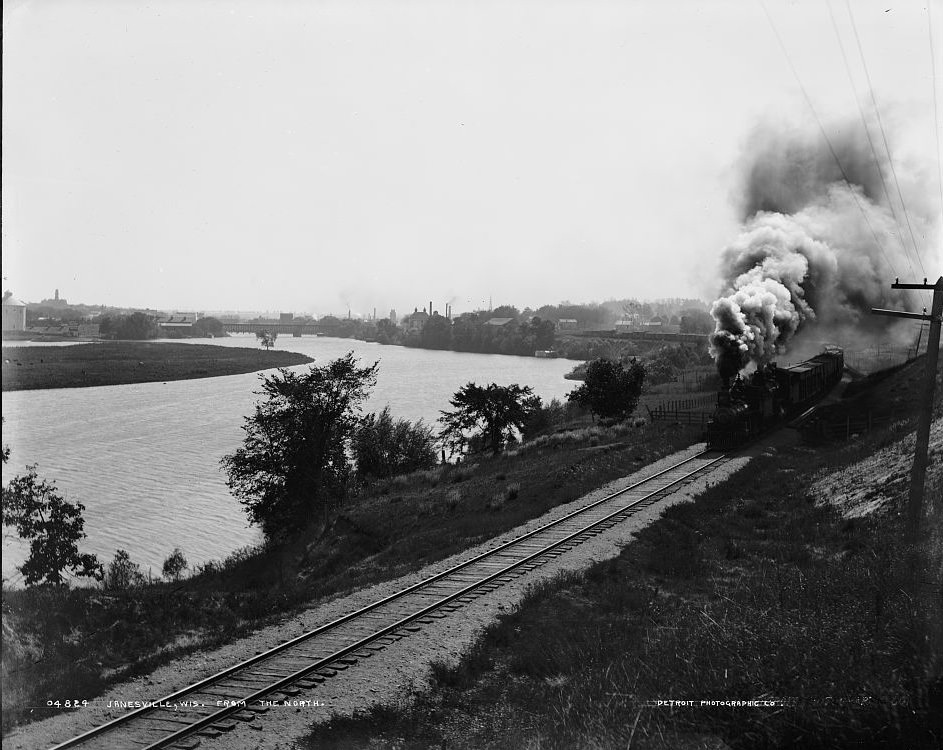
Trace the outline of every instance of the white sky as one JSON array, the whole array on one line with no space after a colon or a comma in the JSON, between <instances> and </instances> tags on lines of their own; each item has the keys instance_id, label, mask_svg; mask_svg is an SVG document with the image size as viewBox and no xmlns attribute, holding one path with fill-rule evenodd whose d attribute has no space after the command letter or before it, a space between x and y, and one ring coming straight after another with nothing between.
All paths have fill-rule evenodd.
<instances>
[{"instance_id":1,"label":"white sky","mask_svg":"<svg viewBox=\"0 0 943 750\"><path fill-rule=\"evenodd\" d=\"M262 2L51 0L3 3L3 286L29 302L52 296L55 286L69 301L158 308L362 312L407 312L432 300L438 310L451 298L457 313L486 303L526 305L623 297L713 296L716 258L738 227L730 199L738 150L760 119L814 122L758 0L510 2ZM927 1L853 0L854 14L895 159L903 169L923 171L932 206L940 203ZM824 0L765 0L820 117L857 116L856 96L869 99L844 1L830 0L857 80L850 85ZM934 48L943 52L943 1L933 0Z\"/></svg>"}]
</instances>

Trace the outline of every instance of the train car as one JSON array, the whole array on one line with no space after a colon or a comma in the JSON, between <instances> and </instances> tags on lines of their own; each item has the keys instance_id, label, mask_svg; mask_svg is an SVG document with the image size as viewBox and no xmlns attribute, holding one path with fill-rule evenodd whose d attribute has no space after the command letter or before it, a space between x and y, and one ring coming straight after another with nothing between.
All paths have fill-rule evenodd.
<instances>
[{"instance_id":1,"label":"train car","mask_svg":"<svg viewBox=\"0 0 943 750\"><path fill-rule=\"evenodd\" d=\"M747 378L738 375L731 385L723 387L718 393L717 407L707 426L707 444L710 449L728 449L748 441L812 404L826 393L841 380L844 368L843 352L836 347L828 347L824 352L801 363L783 368L770 363L758 369Z\"/></svg>"}]
</instances>

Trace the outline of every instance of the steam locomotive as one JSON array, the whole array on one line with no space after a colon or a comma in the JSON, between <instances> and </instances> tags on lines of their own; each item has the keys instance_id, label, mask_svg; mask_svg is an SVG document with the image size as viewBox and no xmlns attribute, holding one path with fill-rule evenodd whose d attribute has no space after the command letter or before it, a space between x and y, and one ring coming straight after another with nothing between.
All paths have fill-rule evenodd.
<instances>
[{"instance_id":1,"label":"steam locomotive","mask_svg":"<svg viewBox=\"0 0 943 750\"><path fill-rule=\"evenodd\" d=\"M717 406L707 426L707 446L711 449L728 449L746 442L787 418L799 414L810 406L841 380L844 368L843 351L836 347L826 347L824 352L796 365L780 369L774 362L763 365L746 377L738 375L731 384L725 383L717 395Z\"/></svg>"}]
</instances>

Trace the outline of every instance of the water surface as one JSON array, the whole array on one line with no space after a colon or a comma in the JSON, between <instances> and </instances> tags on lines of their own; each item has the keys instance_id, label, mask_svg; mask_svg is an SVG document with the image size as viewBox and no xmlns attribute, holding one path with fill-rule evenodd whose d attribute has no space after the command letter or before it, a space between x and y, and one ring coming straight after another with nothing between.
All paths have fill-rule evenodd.
<instances>
[{"instance_id":1,"label":"water surface","mask_svg":"<svg viewBox=\"0 0 943 750\"><path fill-rule=\"evenodd\" d=\"M241 444L243 417L253 411L260 375L254 373L194 380L83 388L9 392L3 395L3 441L13 449L10 462L2 468L4 484L27 464L38 464L39 476L54 481L68 499L84 503L87 535L80 548L109 561L118 547L127 550L136 562L158 574L164 559L178 546L192 564L218 559L259 540L258 531L247 523L242 506L230 494L218 465L220 458ZM324 337L279 337L276 348L305 353L321 365L352 350L362 363L380 362L377 385L364 409L376 412L388 404L395 416L434 422L455 391L466 382L530 385L541 398L562 397L574 386L562 376L574 366L574 361L413 349ZM26 556L25 544L4 529L2 576L15 584L22 581L15 568ZM244 335L221 339L183 341L228 346L258 346L255 337Z\"/></svg>"}]
</instances>

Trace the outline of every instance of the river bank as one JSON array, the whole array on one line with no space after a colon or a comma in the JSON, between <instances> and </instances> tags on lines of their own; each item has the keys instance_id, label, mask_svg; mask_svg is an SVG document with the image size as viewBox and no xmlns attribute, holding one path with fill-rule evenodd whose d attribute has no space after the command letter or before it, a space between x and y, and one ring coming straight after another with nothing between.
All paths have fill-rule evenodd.
<instances>
[{"instance_id":1,"label":"river bank","mask_svg":"<svg viewBox=\"0 0 943 750\"><path fill-rule=\"evenodd\" d=\"M4 590L3 668L4 680L3 728L57 713L55 709L35 708L59 690L91 700L115 684L190 653L208 650L335 596L405 575L461 552L556 509L613 480L630 475L697 440L693 428L658 424L594 427L587 416L569 429L540 437L498 457L483 456L474 463L450 465L368 484L342 505L327 528L316 525L285 546L243 550L222 563L202 566L181 581L160 581L119 590L88 588Z\"/></svg>"},{"instance_id":2,"label":"river bank","mask_svg":"<svg viewBox=\"0 0 943 750\"><path fill-rule=\"evenodd\" d=\"M242 374L278 367L285 367L309 363L313 359L305 355L288 351L225 347L205 344L137 342L118 341L58 346L2 347L2 391L88 387L183 380Z\"/></svg>"},{"instance_id":3,"label":"river bank","mask_svg":"<svg viewBox=\"0 0 943 750\"><path fill-rule=\"evenodd\" d=\"M444 653L426 675L429 682L363 713L318 724L302 747L335 749L567 747L634 747L646 750L777 747L830 748L843 747L936 748L943 733L943 717L936 708L943 694L943 610L939 596L943 576L943 470L943 416L938 416L931 437L931 456L916 593L903 551L907 544L903 521L914 436L902 426L814 452L794 439L767 446L749 466L703 493L694 503L676 506L647 528L616 558L534 587L516 609L504 612L460 658Z\"/></svg>"}]
</instances>

